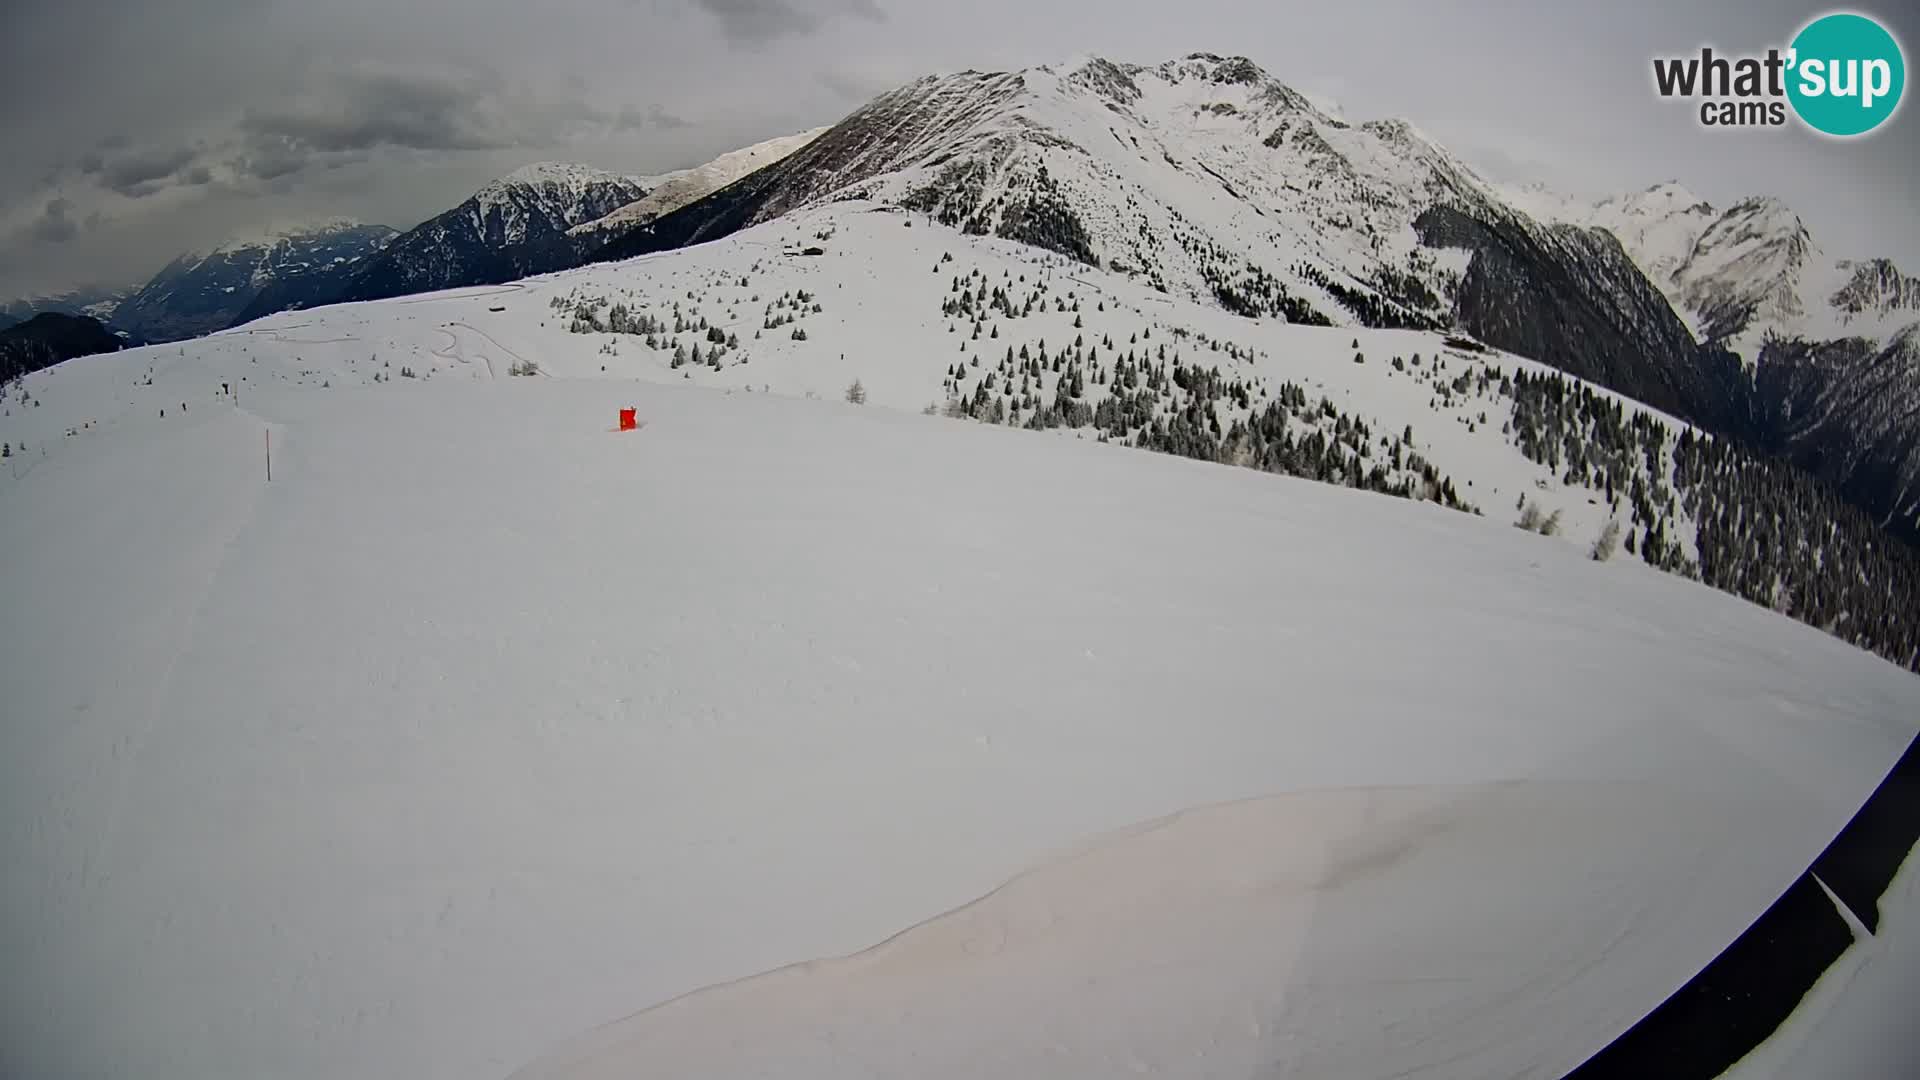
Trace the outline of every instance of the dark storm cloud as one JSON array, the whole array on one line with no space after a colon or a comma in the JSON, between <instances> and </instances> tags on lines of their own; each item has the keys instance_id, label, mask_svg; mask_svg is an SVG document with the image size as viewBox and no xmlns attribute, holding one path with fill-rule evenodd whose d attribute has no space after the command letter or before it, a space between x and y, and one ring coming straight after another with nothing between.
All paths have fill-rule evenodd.
<instances>
[{"instance_id":1,"label":"dark storm cloud","mask_svg":"<svg viewBox=\"0 0 1920 1080\"><path fill-rule=\"evenodd\" d=\"M73 206L66 198L54 198L47 202L40 217L27 230L28 238L37 244L60 244L68 242L78 234L79 226L68 216Z\"/></svg>"},{"instance_id":2,"label":"dark storm cloud","mask_svg":"<svg viewBox=\"0 0 1920 1080\"><path fill-rule=\"evenodd\" d=\"M123 195L136 198L143 197L167 186L167 180L194 160L197 151L191 147L149 148L106 160L99 172L102 185Z\"/></svg>"}]
</instances>

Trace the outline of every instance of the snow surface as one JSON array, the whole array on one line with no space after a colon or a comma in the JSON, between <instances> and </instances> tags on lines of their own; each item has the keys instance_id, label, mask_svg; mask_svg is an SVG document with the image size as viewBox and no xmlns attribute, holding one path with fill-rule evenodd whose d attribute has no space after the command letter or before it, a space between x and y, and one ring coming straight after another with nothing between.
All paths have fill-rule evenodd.
<instances>
[{"instance_id":1,"label":"snow surface","mask_svg":"<svg viewBox=\"0 0 1920 1080\"><path fill-rule=\"evenodd\" d=\"M594 1076L670 1063L706 1076L778 1061L783 1075L1245 1075L1548 1076L1603 1045L1697 971L1813 861L1914 735L1920 684L1894 666L1785 618L1625 559L1596 565L1583 550L1603 515L1476 423L1385 357L1445 352L1435 335L1255 324L1022 248L848 202L699 248L520 283L280 315L199 341L79 359L29 376L0 429L21 451L0 468L0 682L8 702L0 767L1 1074L40 1076ZM951 363L1044 337L1052 345L1139 330L1253 379L1293 380L1418 441L1489 517L1079 440L920 415ZM550 301L592 293L660 314L675 300L733 320L744 346L724 367L675 369L631 335L571 334ZM938 311L952 276L976 270L1075 290L1085 326L1049 309L973 343ZM1543 539L1506 524L1518 493L1567 504L1568 536ZM824 308L755 341L765 302L802 287ZM864 409L837 400L855 375L873 395ZM824 231L827 256L780 254ZM628 405L646 427L610 431Z\"/></svg>"}]
</instances>

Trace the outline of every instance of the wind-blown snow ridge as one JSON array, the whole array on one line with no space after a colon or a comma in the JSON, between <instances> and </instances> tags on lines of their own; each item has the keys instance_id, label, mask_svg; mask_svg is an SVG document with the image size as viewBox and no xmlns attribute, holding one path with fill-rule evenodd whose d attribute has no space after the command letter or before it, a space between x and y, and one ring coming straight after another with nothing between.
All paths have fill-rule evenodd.
<instances>
[{"instance_id":1,"label":"wind-blown snow ridge","mask_svg":"<svg viewBox=\"0 0 1920 1080\"><path fill-rule=\"evenodd\" d=\"M646 196L600 218L574 226L570 231L574 235L618 232L640 225L695 201L751 172L783 159L812 141L829 128L821 127L789 135L776 137L726 153L700 166L648 178Z\"/></svg>"}]
</instances>

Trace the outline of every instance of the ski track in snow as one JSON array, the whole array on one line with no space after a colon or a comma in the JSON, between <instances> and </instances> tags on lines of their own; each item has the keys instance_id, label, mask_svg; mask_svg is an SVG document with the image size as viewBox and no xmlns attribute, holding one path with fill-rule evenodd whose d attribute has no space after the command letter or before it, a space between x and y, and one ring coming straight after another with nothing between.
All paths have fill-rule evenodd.
<instances>
[{"instance_id":1,"label":"ski track in snow","mask_svg":"<svg viewBox=\"0 0 1920 1080\"><path fill-rule=\"evenodd\" d=\"M254 518L263 489L241 502L236 519L219 546L219 554L189 595L191 608L171 639L175 643L165 661L135 733L114 755L118 765L118 776L111 786L111 801L92 861L97 866L110 866L127 789L148 744L154 739L159 720L167 714L166 701L179 660L191 649L205 614L206 602L232 550ZM263 475L268 442L275 435L281 436L282 451L285 455L285 427L264 420L246 409L236 408L233 414L256 425L267 434L263 442Z\"/></svg>"}]
</instances>

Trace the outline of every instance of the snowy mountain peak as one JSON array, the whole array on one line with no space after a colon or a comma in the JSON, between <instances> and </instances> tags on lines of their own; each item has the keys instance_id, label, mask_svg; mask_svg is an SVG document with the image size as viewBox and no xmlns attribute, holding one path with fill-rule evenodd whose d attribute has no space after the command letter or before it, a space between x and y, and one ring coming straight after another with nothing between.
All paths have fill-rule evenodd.
<instances>
[{"instance_id":1,"label":"snowy mountain peak","mask_svg":"<svg viewBox=\"0 0 1920 1080\"><path fill-rule=\"evenodd\" d=\"M1710 204L1677 181L1667 180L1629 195L1608 197L1597 204L1597 208L1605 209L1616 208L1623 214L1646 216L1691 213L1711 214L1715 211Z\"/></svg>"},{"instance_id":2,"label":"snowy mountain peak","mask_svg":"<svg viewBox=\"0 0 1920 1080\"><path fill-rule=\"evenodd\" d=\"M1177 60L1165 62L1157 69L1163 77L1176 82L1188 79L1196 79L1214 84L1257 85L1271 81L1260 67L1246 57L1238 56L1223 57L1213 53L1197 52Z\"/></svg>"},{"instance_id":3,"label":"snowy mountain peak","mask_svg":"<svg viewBox=\"0 0 1920 1080\"><path fill-rule=\"evenodd\" d=\"M637 178L623 176L578 163L547 161L525 165L485 185L472 198L482 209L510 203L521 193L531 190L541 192L540 197L550 204L570 201L577 202L607 188L640 188Z\"/></svg>"},{"instance_id":4,"label":"snowy mountain peak","mask_svg":"<svg viewBox=\"0 0 1920 1080\"><path fill-rule=\"evenodd\" d=\"M1837 308L1853 316L1863 315L1884 316L1903 311L1920 311L1920 279L1904 274L1888 259L1878 258L1860 261L1843 260L1837 264L1839 269L1847 274L1847 280L1830 298L1830 302ZM1904 328L1910 333L1920 328L1920 323Z\"/></svg>"},{"instance_id":5,"label":"snowy mountain peak","mask_svg":"<svg viewBox=\"0 0 1920 1080\"><path fill-rule=\"evenodd\" d=\"M530 216L544 219L544 224L560 231L601 216L613 208L644 196L647 192L636 179L575 163L539 162L522 167L480 188L466 205L479 230L486 231L486 218L499 218L501 244L523 243L544 228L529 221Z\"/></svg>"},{"instance_id":6,"label":"snowy mountain peak","mask_svg":"<svg viewBox=\"0 0 1920 1080\"><path fill-rule=\"evenodd\" d=\"M1141 92L1133 77L1141 70L1137 65L1128 65L1097 57L1090 57L1083 60L1075 60L1066 65L1068 82L1109 98L1122 105L1130 105L1140 99Z\"/></svg>"},{"instance_id":7,"label":"snowy mountain peak","mask_svg":"<svg viewBox=\"0 0 1920 1080\"><path fill-rule=\"evenodd\" d=\"M385 231L388 235L395 235L396 231L384 226L374 226L358 220L344 217L286 223L276 223L233 235L217 246L199 255L203 258L218 255L224 255L273 247L281 243L327 237L359 230Z\"/></svg>"},{"instance_id":8,"label":"snowy mountain peak","mask_svg":"<svg viewBox=\"0 0 1920 1080\"><path fill-rule=\"evenodd\" d=\"M1792 327L1809 312L1800 292L1802 271L1818 258L1818 251L1800 218L1778 198L1759 195L1741 200L1713 219L1699 235L1688 256L1672 271L1683 307L1696 315L1703 336L1716 340L1734 339L1756 323Z\"/></svg>"}]
</instances>

